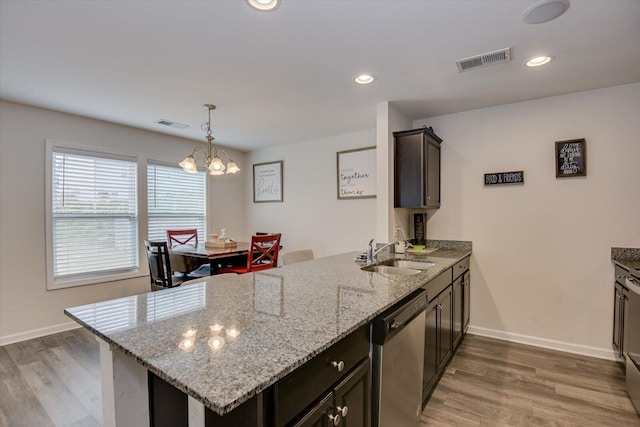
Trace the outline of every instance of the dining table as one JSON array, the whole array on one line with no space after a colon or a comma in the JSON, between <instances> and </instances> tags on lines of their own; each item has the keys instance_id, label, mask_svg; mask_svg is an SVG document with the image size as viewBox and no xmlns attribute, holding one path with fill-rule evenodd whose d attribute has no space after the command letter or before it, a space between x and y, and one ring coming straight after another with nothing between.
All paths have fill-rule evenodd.
<instances>
[{"instance_id":1,"label":"dining table","mask_svg":"<svg viewBox=\"0 0 640 427\"><path fill-rule=\"evenodd\" d=\"M184 245L174 246L169 252L173 254L208 260L210 265L212 275L218 273L221 265L238 265L246 262L251 245L249 242L237 242L236 246L223 248L221 247L206 247L203 243L196 246L190 245Z\"/></svg>"}]
</instances>

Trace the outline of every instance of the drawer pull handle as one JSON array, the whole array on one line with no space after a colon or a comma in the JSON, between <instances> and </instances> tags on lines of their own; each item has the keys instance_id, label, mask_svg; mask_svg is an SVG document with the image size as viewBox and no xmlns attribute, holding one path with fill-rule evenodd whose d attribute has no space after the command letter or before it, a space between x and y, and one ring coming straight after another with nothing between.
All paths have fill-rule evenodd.
<instances>
[{"instance_id":1,"label":"drawer pull handle","mask_svg":"<svg viewBox=\"0 0 640 427\"><path fill-rule=\"evenodd\" d=\"M334 368L336 368L338 372L342 372L344 369L344 363L342 360L338 362L336 361L332 361L331 364ZM339 423L339 420L338 421Z\"/></svg>"},{"instance_id":2,"label":"drawer pull handle","mask_svg":"<svg viewBox=\"0 0 640 427\"><path fill-rule=\"evenodd\" d=\"M340 414L336 414L334 415L328 415L329 420L332 421L332 422L334 426L338 426L340 422Z\"/></svg>"},{"instance_id":3,"label":"drawer pull handle","mask_svg":"<svg viewBox=\"0 0 640 427\"><path fill-rule=\"evenodd\" d=\"M343 418L347 418L346 417L348 413L348 406L341 407L339 406L336 408L339 414L342 415Z\"/></svg>"}]
</instances>

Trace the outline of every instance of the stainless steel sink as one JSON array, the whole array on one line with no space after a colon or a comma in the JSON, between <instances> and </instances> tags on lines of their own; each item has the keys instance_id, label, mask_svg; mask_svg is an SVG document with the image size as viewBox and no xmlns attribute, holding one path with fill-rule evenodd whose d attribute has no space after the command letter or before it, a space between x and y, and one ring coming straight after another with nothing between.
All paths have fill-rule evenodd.
<instances>
[{"instance_id":1,"label":"stainless steel sink","mask_svg":"<svg viewBox=\"0 0 640 427\"><path fill-rule=\"evenodd\" d=\"M434 266L437 263L430 261L417 261L401 259L396 259L392 258L381 262L378 264L361 267L361 270L366 271L379 273L385 275L409 276L417 274Z\"/></svg>"},{"instance_id":2,"label":"stainless steel sink","mask_svg":"<svg viewBox=\"0 0 640 427\"><path fill-rule=\"evenodd\" d=\"M390 275L409 276L418 274L422 272L422 270L410 268L390 266L388 265L374 265L372 266L366 266L361 268L361 270L366 271L378 273L385 275Z\"/></svg>"},{"instance_id":3,"label":"stainless steel sink","mask_svg":"<svg viewBox=\"0 0 640 427\"><path fill-rule=\"evenodd\" d=\"M437 263L430 261L418 261L399 259L390 259L383 261L380 265L390 266L394 267L410 269L425 270L433 266Z\"/></svg>"}]
</instances>

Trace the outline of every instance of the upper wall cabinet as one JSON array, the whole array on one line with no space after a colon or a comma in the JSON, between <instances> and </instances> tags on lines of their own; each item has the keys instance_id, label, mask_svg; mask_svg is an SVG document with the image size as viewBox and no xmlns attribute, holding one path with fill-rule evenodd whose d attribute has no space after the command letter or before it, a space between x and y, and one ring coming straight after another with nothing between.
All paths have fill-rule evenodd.
<instances>
[{"instance_id":1,"label":"upper wall cabinet","mask_svg":"<svg viewBox=\"0 0 640 427\"><path fill-rule=\"evenodd\" d=\"M395 157L394 180L394 207L401 208L440 208L440 145L442 140L427 128L421 128L407 131L394 132L394 149Z\"/></svg>"}]
</instances>

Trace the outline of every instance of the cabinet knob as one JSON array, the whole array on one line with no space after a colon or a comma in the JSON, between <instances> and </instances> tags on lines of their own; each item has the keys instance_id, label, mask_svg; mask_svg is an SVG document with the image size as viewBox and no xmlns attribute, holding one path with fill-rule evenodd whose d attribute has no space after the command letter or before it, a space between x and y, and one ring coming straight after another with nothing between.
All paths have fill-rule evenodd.
<instances>
[{"instance_id":1,"label":"cabinet knob","mask_svg":"<svg viewBox=\"0 0 640 427\"><path fill-rule=\"evenodd\" d=\"M442 310L443 308L444 307L440 304L437 304L436 307L437 310Z\"/></svg>"},{"instance_id":2,"label":"cabinet knob","mask_svg":"<svg viewBox=\"0 0 640 427\"><path fill-rule=\"evenodd\" d=\"M333 415L328 415L329 420L333 423L334 426L338 426L340 422L340 414L337 414Z\"/></svg>"},{"instance_id":3,"label":"cabinet knob","mask_svg":"<svg viewBox=\"0 0 640 427\"><path fill-rule=\"evenodd\" d=\"M344 406L344 407L337 406L336 408L339 414L345 419L348 413L348 406Z\"/></svg>"},{"instance_id":4,"label":"cabinet knob","mask_svg":"<svg viewBox=\"0 0 640 427\"><path fill-rule=\"evenodd\" d=\"M626 297L624 294L621 294L616 297L619 299L620 299L624 300Z\"/></svg>"},{"instance_id":5,"label":"cabinet knob","mask_svg":"<svg viewBox=\"0 0 640 427\"><path fill-rule=\"evenodd\" d=\"M331 364L334 368L336 368L338 372L342 372L344 368L344 363L341 359L341 361L332 361Z\"/></svg>"}]
</instances>

